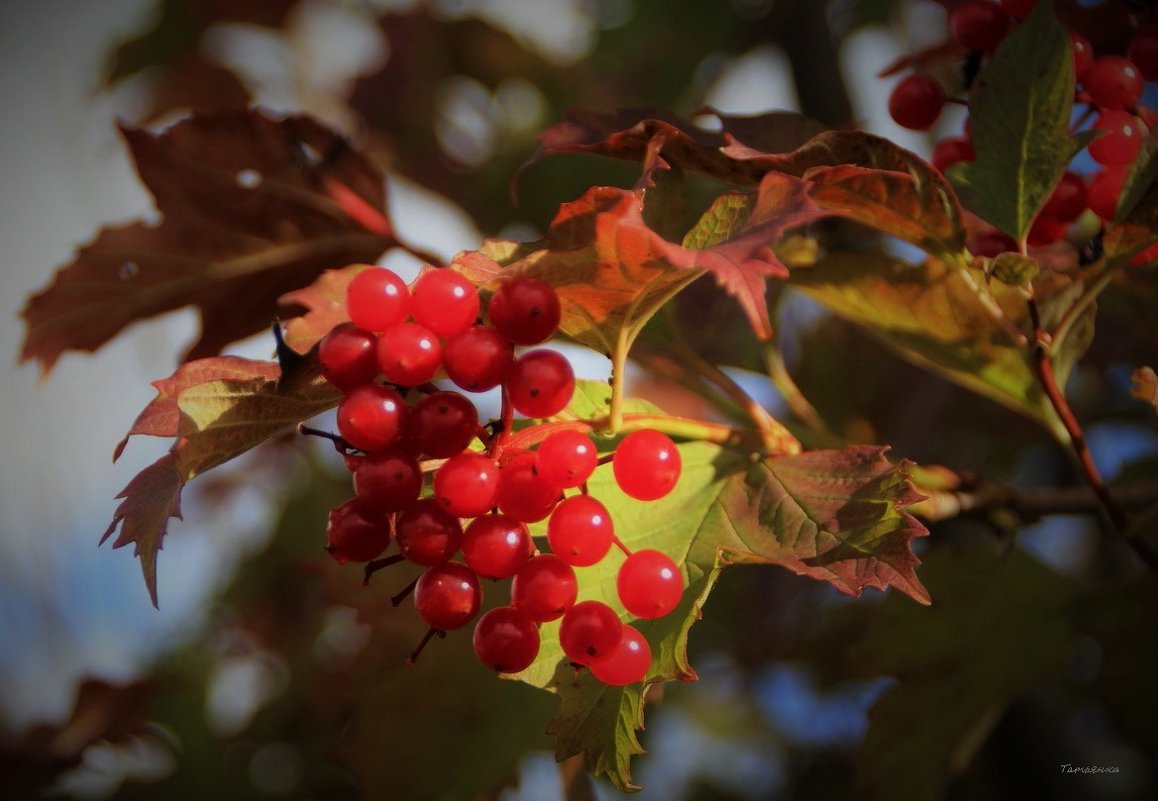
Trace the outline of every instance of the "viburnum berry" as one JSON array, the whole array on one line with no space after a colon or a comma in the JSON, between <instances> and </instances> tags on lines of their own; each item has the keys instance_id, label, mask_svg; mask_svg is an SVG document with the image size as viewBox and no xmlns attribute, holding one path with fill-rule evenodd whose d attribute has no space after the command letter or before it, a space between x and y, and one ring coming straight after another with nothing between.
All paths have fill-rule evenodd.
<instances>
[{"instance_id":1,"label":"viburnum berry","mask_svg":"<svg viewBox=\"0 0 1158 801\"><path fill-rule=\"evenodd\" d=\"M542 478L536 470L536 455L525 451L517 454L501 466L496 503L502 512L522 522L531 523L542 520L550 514L558 502L561 494L560 489Z\"/></svg>"},{"instance_id":2,"label":"viburnum berry","mask_svg":"<svg viewBox=\"0 0 1158 801\"><path fill-rule=\"evenodd\" d=\"M358 273L351 281L347 289L347 308L350 318L354 324L368 331L379 333L405 320L409 312L410 296L406 285L396 273L384 268L371 268Z\"/></svg>"},{"instance_id":3,"label":"viburnum berry","mask_svg":"<svg viewBox=\"0 0 1158 801\"><path fill-rule=\"evenodd\" d=\"M902 80L894 89L889 98L888 105L890 116L900 125L911 130L926 130L934 124L941 114L945 101L944 91L937 81L927 75L911 75Z\"/></svg>"},{"instance_id":4,"label":"viburnum berry","mask_svg":"<svg viewBox=\"0 0 1158 801\"><path fill-rule=\"evenodd\" d=\"M415 323L401 323L386 330L379 336L376 351L378 365L382 373L389 382L409 387L419 386L431 380L437 372L442 362L442 348L435 334L427 328Z\"/></svg>"},{"instance_id":5,"label":"viburnum berry","mask_svg":"<svg viewBox=\"0 0 1158 801\"><path fill-rule=\"evenodd\" d=\"M1113 221L1116 213L1117 205L1122 193L1128 173L1127 167L1107 167L1094 175L1089 182L1087 194L1087 201L1090 209L1103 220L1108 222Z\"/></svg>"},{"instance_id":6,"label":"viburnum berry","mask_svg":"<svg viewBox=\"0 0 1158 801\"><path fill-rule=\"evenodd\" d=\"M1136 157L1147 134L1147 128L1138 117L1126 111L1118 110L1108 110L1101 113L1093 129L1103 133L1091 142L1088 147L1090 155L1093 159L1104 166L1119 166L1131 164Z\"/></svg>"},{"instance_id":7,"label":"viburnum berry","mask_svg":"<svg viewBox=\"0 0 1158 801\"><path fill-rule=\"evenodd\" d=\"M1068 223L1039 213L1026 235L1027 244L1037 247L1045 246L1058 241L1064 237L1068 227Z\"/></svg>"},{"instance_id":8,"label":"viburnum berry","mask_svg":"<svg viewBox=\"0 0 1158 801\"><path fill-rule=\"evenodd\" d=\"M481 617L475 627L472 640L475 653L482 663L502 673L514 673L524 670L534 662L540 647L540 635L537 625L524 611L507 605L490 610Z\"/></svg>"},{"instance_id":9,"label":"viburnum berry","mask_svg":"<svg viewBox=\"0 0 1158 801\"><path fill-rule=\"evenodd\" d=\"M496 461L485 454L470 452L463 452L449 459L434 473L433 486L434 497L444 510L457 517L472 518L483 514L496 506L500 470Z\"/></svg>"},{"instance_id":10,"label":"viburnum berry","mask_svg":"<svg viewBox=\"0 0 1158 801\"><path fill-rule=\"evenodd\" d=\"M487 514L477 518L466 527L462 537L462 549L464 561L478 575L486 578L501 579L514 576L532 556L535 549L533 541L526 526L515 518L504 514Z\"/></svg>"},{"instance_id":11,"label":"viburnum berry","mask_svg":"<svg viewBox=\"0 0 1158 801\"><path fill-rule=\"evenodd\" d=\"M970 162L975 160L975 152L971 141L964 137L942 139L935 147L931 156L931 162L938 171L943 173L954 164L962 162Z\"/></svg>"},{"instance_id":12,"label":"viburnum berry","mask_svg":"<svg viewBox=\"0 0 1158 801\"><path fill-rule=\"evenodd\" d=\"M556 332L561 318L560 303L556 292L552 286L541 280L528 276L520 276L505 281L489 300L488 312L491 323L502 335L518 345L533 345L546 341Z\"/></svg>"},{"instance_id":13,"label":"viburnum berry","mask_svg":"<svg viewBox=\"0 0 1158 801\"><path fill-rule=\"evenodd\" d=\"M423 482L423 475L417 459L397 448L368 454L354 471L353 482L355 494L368 505L380 512L389 513L401 510L413 503L419 496Z\"/></svg>"},{"instance_id":14,"label":"viburnum berry","mask_svg":"<svg viewBox=\"0 0 1158 801\"><path fill-rule=\"evenodd\" d=\"M388 520L371 509L358 498L354 498L331 510L329 514L326 533L327 539L327 551L340 565L349 561L368 562L383 552L390 543L390 529Z\"/></svg>"},{"instance_id":15,"label":"viburnum berry","mask_svg":"<svg viewBox=\"0 0 1158 801\"><path fill-rule=\"evenodd\" d=\"M1085 182L1078 174L1066 170L1040 212L1041 215L1063 222L1073 222L1087 207L1086 197L1087 189Z\"/></svg>"},{"instance_id":16,"label":"viburnum berry","mask_svg":"<svg viewBox=\"0 0 1158 801\"><path fill-rule=\"evenodd\" d=\"M542 418L554 415L562 411L571 400L575 385L574 373L567 359L556 351L544 349L538 349L522 354L515 363L507 377L507 391L514 409L527 417Z\"/></svg>"},{"instance_id":17,"label":"viburnum berry","mask_svg":"<svg viewBox=\"0 0 1158 801\"><path fill-rule=\"evenodd\" d=\"M589 436L581 432L572 430L564 430L549 435L541 444L536 452L536 469L545 481L561 489L576 487L586 482L598 464L598 450Z\"/></svg>"},{"instance_id":18,"label":"viburnum berry","mask_svg":"<svg viewBox=\"0 0 1158 801\"><path fill-rule=\"evenodd\" d=\"M1094 51L1090 42L1083 34L1076 30L1070 28L1069 33L1075 78L1079 82L1083 82L1094 61Z\"/></svg>"},{"instance_id":19,"label":"viburnum berry","mask_svg":"<svg viewBox=\"0 0 1158 801\"><path fill-rule=\"evenodd\" d=\"M395 517L395 535L402 555L409 561L415 564L430 566L446 562L458 551L463 535L461 523L458 518L442 509L437 502L429 498L423 498L413 503Z\"/></svg>"},{"instance_id":20,"label":"viburnum berry","mask_svg":"<svg viewBox=\"0 0 1158 801\"><path fill-rule=\"evenodd\" d=\"M1134 63L1146 81L1153 81L1158 80L1158 27L1151 25L1144 28L1134 35L1128 46L1127 55L1130 61Z\"/></svg>"},{"instance_id":21,"label":"viburnum berry","mask_svg":"<svg viewBox=\"0 0 1158 801\"><path fill-rule=\"evenodd\" d=\"M585 665L609 654L618 643L622 635L622 623L615 611L602 602L591 600L575 604L563 616L559 630L559 641L568 659L576 664Z\"/></svg>"},{"instance_id":22,"label":"viburnum berry","mask_svg":"<svg viewBox=\"0 0 1158 801\"><path fill-rule=\"evenodd\" d=\"M408 413L406 427L407 441L414 450L431 458L448 458L462 452L478 434L478 413L473 403L462 395L452 391L438 391L427 396L414 405Z\"/></svg>"},{"instance_id":23,"label":"viburnum berry","mask_svg":"<svg viewBox=\"0 0 1158 801\"><path fill-rule=\"evenodd\" d=\"M411 312L415 321L442 338L453 337L465 331L475 323L480 311L480 299L476 288L467 278L448 268L429 268L420 274L411 288Z\"/></svg>"},{"instance_id":24,"label":"viburnum berry","mask_svg":"<svg viewBox=\"0 0 1158 801\"><path fill-rule=\"evenodd\" d=\"M1083 83L1091 101L1102 109L1112 110L1125 109L1134 105L1140 97L1144 85L1144 81L1140 71L1129 59L1115 55L1105 55L1095 59L1084 76Z\"/></svg>"},{"instance_id":25,"label":"viburnum berry","mask_svg":"<svg viewBox=\"0 0 1158 801\"><path fill-rule=\"evenodd\" d=\"M419 578L415 587L414 598L415 607L422 618L433 628L441 630L451 630L465 626L477 613L482 603L482 592L477 576L464 565L458 562L448 562L429 567Z\"/></svg>"},{"instance_id":26,"label":"viburnum berry","mask_svg":"<svg viewBox=\"0 0 1158 801\"><path fill-rule=\"evenodd\" d=\"M672 559L659 551L648 549L633 552L620 567L616 582L619 598L628 612L637 617L647 619L662 617L677 607L683 595L683 575Z\"/></svg>"},{"instance_id":27,"label":"viburnum berry","mask_svg":"<svg viewBox=\"0 0 1158 801\"><path fill-rule=\"evenodd\" d=\"M574 605L578 592L577 579L573 568L553 554L541 554L530 559L516 574L511 585L511 596L512 604L526 612L535 622L549 622L559 618Z\"/></svg>"},{"instance_id":28,"label":"viburnum berry","mask_svg":"<svg viewBox=\"0 0 1158 801\"><path fill-rule=\"evenodd\" d=\"M363 385L350 391L339 405L337 411L337 426L340 434L345 440L358 449L369 452L383 450L391 446L398 438L405 419L406 407L401 396L391 388L377 385Z\"/></svg>"},{"instance_id":29,"label":"viburnum berry","mask_svg":"<svg viewBox=\"0 0 1158 801\"><path fill-rule=\"evenodd\" d=\"M336 326L321 339L318 345L318 362L325 378L341 390L349 390L360 385L372 383L378 373L376 354L376 339L375 335L350 323L343 323Z\"/></svg>"},{"instance_id":30,"label":"viburnum berry","mask_svg":"<svg viewBox=\"0 0 1158 801\"><path fill-rule=\"evenodd\" d=\"M589 663L588 667L592 674L603 683L613 686L624 686L641 681L645 678L651 664L651 651L649 643L637 629L627 624L623 624L620 641L604 656Z\"/></svg>"},{"instance_id":31,"label":"viburnum berry","mask_svg":"<svg viewBox=\"0 0 1158 801\"><path fill-rule=\"evenodd\" d=\"M603 504L589 495L576 495L560 502L551 515L548 527L548 542L553 553L572 566L588 566L596 564L609 552L614 540L614 527L610 514Z\"/></svg>"},{"instance_id":32,"label":"viburnum berry","mask_svg":"<svg viewBox=\"0 0 1158 801\"><path fill-rule=\"evenodd\" d=\"M504 381L513 364L514 354L512 343L491 326L476 325L446 341L443 351L443 365L450 380L462 389L472 392L480 392L494 388Z\"/></svg>"},{"instance_id":33,"label":"viburnum berry","mask_svg":"<svg viewBox=\"0 0 1158 801\"><path fill-rule=\"evenodd\" d=\"M682 465L680 453L670 438L660 432L652 430L641 430L629 434L617 445L612 461L614 476L619 487L628 495L636 499L648 501L658 499L668 494L678 481Z\"/></svg>"},{"instance_id":34,"label":"viburnum berry","mask_svg":"<svg viewBox=\"0 0 1158 801\"><path fill-rule=\"evenodd\" d=\"M1005 36L1009 26L1009 15L1000 7L986 0L965 0L954 7L950 15L949 24L951 37L964 48L977 51L992 52Z\"/></svg>"}]
</instances>

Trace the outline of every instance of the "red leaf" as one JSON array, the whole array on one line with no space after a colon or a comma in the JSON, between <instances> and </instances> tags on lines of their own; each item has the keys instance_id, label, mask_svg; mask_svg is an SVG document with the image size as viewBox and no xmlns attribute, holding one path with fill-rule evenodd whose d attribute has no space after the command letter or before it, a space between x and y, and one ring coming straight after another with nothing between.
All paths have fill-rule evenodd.
<instances>
[{"instance_id":1,"label":"red leaf","mask_svg":"<svg viewBox=\"0 0 1158 801\"><path fill-rule=\"evenodd\" d=\"M383 176L367 159L351 150L341 137L305 116L275 119L255 111L189 117L160 134L129 128L122 130L143 182L149 188L163 217L156 227L140 223L104 230L22 311L28 327L21 360L37 359L47 372L65 350L94 351L132 322L189 305L199 308L203 331L188 358L214 355L225 345L265 328L275 316L276 301L288 289L308 285L325 267L374 260L395 241L380 225L371 233L345 209L364 217L372 210L385 220ZM331 198L333 186L342 186L344 194Z\"/></svg>"}]
</instances>

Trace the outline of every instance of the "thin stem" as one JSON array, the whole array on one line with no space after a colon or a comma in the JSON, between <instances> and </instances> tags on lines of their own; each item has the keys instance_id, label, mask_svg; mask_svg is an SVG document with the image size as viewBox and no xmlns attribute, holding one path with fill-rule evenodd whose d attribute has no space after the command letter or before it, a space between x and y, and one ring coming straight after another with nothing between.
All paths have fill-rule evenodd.
<instances>
[{"instance_id":1,"label":"thin stem","mask_svg":"<svg viewBox=\"0 0 1158 801\"><path fill-rule=\"evenodd\" d=\"M817 435L821 440L837 444L841 442L841 438L832 431L816 409L800 389L792 377L785 364L781 350L775 343L770 342L763 347L763 358L768 377L784 399L793 415Z\"/></svg>"},{"instance_id":2,"label":"thin stem","mask_svg":"<svg viewBox=\"0 0 1158 801\"><path fill-rule=\"evenodd\" d=\"M1055 327L1052 333L1052 343L1063 343L1072 328L1085 311L1097 298L1110 282L1118 268L1117 263L1108 263L1106 267L1101 271L1091 283L1087 284L1081 295L1064 313L1061 319Z\"/></svg>"},{"instance_id":3,"label":"thin stem","mask_svg":"<svg viewBox=\"0 0 1158 801\"><path fill-rule=\"evenodd\" d=\"M496 460L500 457L512 434L514 409L505 382L502 387L500 417L495 424L495 433L487 444L487 453Z\"/></svg>"},{"instance_id":4,"label":"thin stem","mask_svg":"<svg viewBox=\"0 0 1158 801\"><path fill-rule=\"evenodd\" d=\"M611 395L608 418L609 424L609 430L612 435L617 434L622 426L623 416L622 406L624 393L625 376L627 357L629 349L628 334L626 326L620 328L615 348L612 354Z\"/></svg>"},{"instance_id":5,"label":"thin stem","mask_svg":"<svg viewBox=\"0 0 1158 801\"><path fill-rule=\"evenodd\" d=\"M363 585L368 586L373 574L380 570L402 561L406 558L401 554L396 554L367 562L364 569Z\"/></svg>"},{"instance_id":6,"label":"thin stem","mask_svg":"<svg viewBox=\"0 0 1158 801\"><path fill-rule=\"evenodd\" d=\"M432 638L435 636L442 638L446 638L446 631L444 630L431 627L426 633L420 642L407 658L405 662L409 665L415 664L420 655Z\"/></svg>"},{"instance_id":7,"label":"thin stem","mask_svg":"<svg viewBox=\"0 0 1158 801\"><path fill-rule=\"evenodd\" d=\"M393 607L399 606L414 590L419 578L415 578L401 590L390 598L391 603Z\"/></svg>"}]
</instances>

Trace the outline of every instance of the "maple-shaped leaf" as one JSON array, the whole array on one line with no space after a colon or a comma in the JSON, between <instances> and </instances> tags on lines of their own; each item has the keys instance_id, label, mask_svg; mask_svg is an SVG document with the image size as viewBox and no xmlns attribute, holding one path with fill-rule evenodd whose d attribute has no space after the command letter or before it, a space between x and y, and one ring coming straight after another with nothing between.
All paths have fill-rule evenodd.
<instances>
[{"instance_id":1,"label":"maple-shaped leaf","mask_svg":"<svg viewBox=\"0 0 1158 801\"><path fill-rule=\"evenodd\" d=\"M373 265L354 264L338 269L325 271L309 286L287 293L279 299L279 305L290 312L300 310L303 312L286 320L283 329L283 340L288 347L300 354L305 354L337 325L350 321L346 303L346 295L349 284L356 275Z\"/></svg>"},{"instance_id":2,"label":"maple-shaped leaf","mask_svg":"<svg viewBox=\"0 0 1158 801\"><path fill-rule=\"evenodd\" d=\"M156 561L170 518L180 518L180 495L185 484L196 476L243 453L337 404L341 394L322 378L315 364L308 361L285 373L277 363L226 356L193 361L183 365L170 377L153 383L159 395L143 410L114 454L118 457L133 434L176 438L170 451L135 477L117 497L122 500L101 540L102 544L120 528L112 547L117 548L133 544L153 603L157 604Z\"/></svg>"},{"instance_id":3,"label":"maple-shaped leaf","mask_svg":"<svg viewBox=\"0 0 1158 801\"><path fill-rule=\"evenodd\" d=\"M930 597L913 570L919 562L910 549L911 540L928 532L903 508L919 499L908 480L905 465L890 462L880 447L858 447L752 460L747 452L704 442L679 444L683 470L674 492L657 501L644 503L629 498L618 487L608 465L598 468L587 484L590 492L607 507L621 541L632 550L654 548L671 556L684 574L686 591L677 609L659 620L632 620L618 599L615 576L624 558L617 550L585 571L579 599L598 599L610 605L648 637L654 658L644 685L671 680L690 680L697 677L687 658L687 637L721 569L736 563L772 563L832 584L843 592L857 596L866 588L894 587L926 605ZM635 732L643 727L642 686L606 687L585 672L575 675L558 644L558 622L541 627L542 646L536 662L515 677L559 695L559 706L549 729L557 737L557 759L584 753L594 773L605 774L621 789L632 789L629 758L642 750ZM608 395L592 382L583 403ZM624 405L630 411L648 411L631 400Z\"/></svg>"},{"instance_id":4,"label":"maple-shaped leaf","mask_svg":"<svg viewBox=\"0 0 1158 801\"><path fill-rule=\"evenodd\" d=\"M45 372L68 350L95 351L130 323L191 304L199 310L203 331L187 358L211 356L229 343L264 329L275 316L277 299L288 290L308 285L326 268L374 260L395 241L384 215L383 174L335 133L304 115L277 119L258 111L188 117L159 134L127 127L121 129L141 179L153 195L162 219L156 225L140 223L102 230L44 290L29 300L22 314L28 325L21 360L37 359ZM369 213L380 223L372 232L361 218Z\"/></svg>"},{"instance_id":5,"label":"maple-shaped leaf","mask_svg":"<svg viewBox=\"0 0 1158 801\"><path fill-rule=\"evenodd\" d=\"M702 274L708 273L739 302L757 336L765 340L772 333L765 300L765 280L786 277L787 270L771 250L785 230L807 223L825 214L809 200L803 180L772 174L762 181L754 202L745 204L741 217L733 213L736 203L730 195L716 202L680 244L667 241L646 225L642 212L644 192L599 186L561 207L544 239L528 246L494 241L457 257L453 266L478 284L494 290L499 280L517 275L531 275L552 284L558 293L562 309L562 332L609 355L629 346L644 323L671 297Z\"/></svg>"}]
</instances>

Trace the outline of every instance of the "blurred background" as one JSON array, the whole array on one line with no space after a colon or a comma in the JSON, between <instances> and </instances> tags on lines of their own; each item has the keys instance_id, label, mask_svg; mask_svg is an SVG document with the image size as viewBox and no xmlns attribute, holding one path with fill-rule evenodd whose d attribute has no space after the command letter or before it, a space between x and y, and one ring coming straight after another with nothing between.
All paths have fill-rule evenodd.
<instances>
[{"instance_id":1,"label":"blurred background","mask_svg":"<svg viewBox=\"0 0 1158 801\"><path fill-rule=\"evenodd\" d=\"M350 493L348 476L325 448L279 442L195 482L184 496L185 521L172 525L159 561L160 610L153 610L131 553L96 547L123 485L168 445L137 438L114 467L111 451L198 331L190 310L134 325L96 356L67 354L47 378L17 361L23 331L19 309L100 228L155 214L118 138L116 122L159 127L189 112L256 104L279 112L304 111L347 134L387 170L392 220L406 240L446 258L491 236L534 239L559 205L594 183L632 184L637 166L564 155L521 174L515 207L507 183L535 147L535 136L568 108L655 107L689 115L705 105L734 115L797 109L832 127L862 127L927 156L937 136L960 133L964 113L952 107L929 135L899 129L887 115L893 81L875 74L894 59L944 41L946 12L940 3L891 0L504 0L386 1L48 0L0 6L3 203L0 337L11 366L0 386L0 738L1 796L35 797L38 787L81 798L504 798L618 798L609 784L578 781L574 763L556 766L543 730L553 700L524 686L497 682L469 658L467 637L449 637L414 670L401 663L422 630L414 616L388 610L389 581L363 591L356 568L340 570L320 553L326 510ZM940 604L937 620L919 616L912 602L875 593L855 601L777 568L737 568L724 575L690 641L700 682L669 687L651 708L636 777L646 799L844 798L855 773L912 768L915 789L892 797L1138 799L1154 796L1157 702L1133 691L1152 679L1158 648L1129 625L1152 625L1154 593L1133 595L1109 623L1094 606L1059 651L1009 615L1020 603L1066 606L1130 559L1100 538L1092 517L1054 515L1026 528L998 520L951 521L935 528L922 575ZM1071 483L1065 455L1032 424L912 366L796 294L777 298L781 349L787 368L825 422L827 441L891 443L897 455L1024 485ZM1153 477L1158 440L1151 413L1129 402L1129 371L1158 347L1124 300L1098 329L1121 349L1096 347L1070 388L1106 474ZM705 350L779 417L789 416L786 400L742 344L743 321L714 324ZM703 400L640 368L635 387L672 412L715 413ZM897 654L959 626L986 640L983 650L966 637L914 666ZM1064 763L1119 766L1113 774L1075 777L1057 769ZM957 727L939 718L964 698L978 715ZM268 358L272 342L264 335L229 351ZM898 700L868 712L899 677L911 694ZM605 379L607 362L590 357L579 371ZM417 265L393 253L385 262L411 276ZM145 718L150 735L116 738ZM84 749L94 731L115 740ZM733 314L702 295L699 308Z\"/></svg>"}]
</instances>

